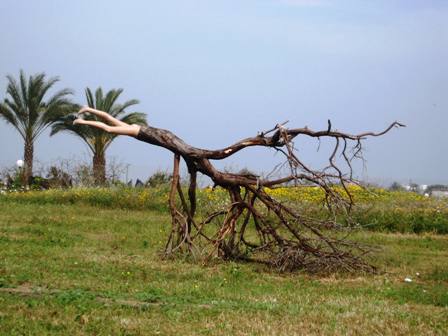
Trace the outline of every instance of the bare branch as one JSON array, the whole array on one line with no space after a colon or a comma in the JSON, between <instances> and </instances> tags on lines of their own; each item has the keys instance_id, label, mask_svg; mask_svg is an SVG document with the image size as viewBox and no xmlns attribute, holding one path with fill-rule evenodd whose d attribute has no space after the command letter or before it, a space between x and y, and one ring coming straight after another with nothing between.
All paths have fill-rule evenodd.
<instances>
[{"instance_id":1,"label":"bare branch","mask_svg":"<svg viewBox=\"0 0 448 336\"><path fill-rule=\"evenodd\" d=\"M285 127L287 121L267 131L259 132L257 136L244 139L222 149L214 150L201 149L189 145L170 131L148 126L141 127L136 138L147 143L165 148L174 153L173 179L169 196L169 205L172 221L172 229L165 248L165 255L169 256L180 251L194 255L199 254L198 243L205 240L208 257L217 256L224 259L235 259L250 260L272 265L282 270L306 269L311 272L325 272L337 270L354 271L360 270L372 272L376 270L361 258L370 250L337 234L342 229L349 231L350 227L338 224L337 219L340 212L347 216L350 212L354 201L349 188L349 184L358 184L353 179L353 159L362 159L362 143L366 138L384 135L393 128L405 126L397 121L379 133L371 132L351 134L334 130L329 119L327 130L313 131L307 127L291 129ZM246 148L255 146L273 149L285 156L285 162L279 165L264 179L252 174L239 174L220 171L213 166L212 161L225 159ZM266 188L275 188L293 182L297 186L305 183L316 186L323 191L325 206L329 213L328 219L309 218L268 195ZM196 178L198 172L210 177L214 184L227 190L230 203L225 209L220 209L198 220L196 214ZM334 146L328 158L328 166L320 171L311 169L301 161L294 146L293 140L299 136L318 138L319 146L322 139L334 140ZM190 183L188 187L188 204L179 181L179 166L181 158L186 162L190 176ZM286 165L290 168L286 176L269 179L270 176ZM348 174L338 165L336 158L339 153L348 169ZM177 196L180 200L181 210L177 208ZM208 228L215 223L219 224L216 229Z\"/></svg>"}]
</instances>

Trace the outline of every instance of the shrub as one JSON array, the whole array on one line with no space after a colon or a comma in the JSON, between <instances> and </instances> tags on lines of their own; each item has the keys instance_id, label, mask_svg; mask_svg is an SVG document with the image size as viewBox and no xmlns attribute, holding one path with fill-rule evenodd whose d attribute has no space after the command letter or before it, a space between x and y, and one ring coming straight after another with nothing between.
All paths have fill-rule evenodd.
<instances>
[{"instance_id":1,"label":"shrub","mask_svg":"<svg viewBox=\"0 0 448 336\"><path fill-rule=\"evenodd\" d=\"M168 185L172 179L172 175L168 172L159 170L160 171L156 171L153 175L149 177L145 184L146 186L151 187L158 187L162 185Z\"/></svg>"},{"instance_id":2,"label":"shrub","mask_svg":"<svg viewBox=\"0 0 448 336\"><path fill-rule=\"evenodd\" d=\"M398 191L393 192L381 189L365 189L355 186L350 187L356 203L352 213L352 219L364 229L389 232L406 232L410 233L433 232L441 234L448 234L448 200L428 198L414 193ZM0 197L2 201L28 202L42 204L64 204L81 203L94 206L141 210L168 211L168 197L170 185L161 183L157 187L147 188L130 188L124 187L55 189L44 191L14 192L4 192ZM311 216L324 217L323 204L323 192L318 188L306 186L308 187L289 187L267 190L271 196L296 208L305 216ZM228 198L225 189L207 187L197 191L197 206L199 215L205 215L218 208L228 207ZM164 179L155 179L160 182ZM340 218L342 223L344 218Z\"/></svg>"}]
</instances>

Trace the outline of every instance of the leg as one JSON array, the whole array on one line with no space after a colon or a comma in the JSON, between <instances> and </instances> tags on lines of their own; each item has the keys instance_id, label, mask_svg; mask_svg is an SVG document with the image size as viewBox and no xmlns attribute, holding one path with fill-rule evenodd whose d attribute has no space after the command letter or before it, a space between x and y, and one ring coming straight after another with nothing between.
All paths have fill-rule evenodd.
<instances>
[{"instance_id":1,"label":"leg","mask_svg":"<svg viewBox=\"0 0 448 336\"><path fill-rule=\"evenodd\" d=\"M122 123L126 126L111 126L109 132L114 134L125 135L136 137L138 135L141 126L135 124L129 125L125 123Z\"/></svg>"},{"instance_id":2,"label":"leg","mask_svg":"<svg viewBox=\"0 0 448 336\"><path fill-rule=\"evenodd\" d=\"M109 114L103 111L102 111L88 107L83 107L77 114L88 113L86 112L91 113L106 121L114 126L129 126L129 125L113 117Z\"/></svg>"},{"instance_id":3,"label":"leg","mask_svg":"<svg viewBox=\"0 0 448 336\"><path fill-rule=\"evenodd\" d=\"M87 120L80 119L76 119L73 123L74 125L78 124L82 125L86 125L101 129L109 133L121 135L125 135L132 136L136 137L138 134L140 130L140 126L135 124L131 125L124 123L120 123L123 125L119 126L111 126L106 124L102 122Z\"/></svg>"}]
</instances>

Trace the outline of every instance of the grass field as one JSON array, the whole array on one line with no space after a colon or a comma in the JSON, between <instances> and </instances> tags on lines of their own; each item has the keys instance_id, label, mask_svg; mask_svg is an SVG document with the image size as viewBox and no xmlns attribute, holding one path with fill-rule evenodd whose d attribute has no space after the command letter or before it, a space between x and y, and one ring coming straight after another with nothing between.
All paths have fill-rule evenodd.
<instances>
[{"instance_id":1,"label":"grass field","mask_svg":"<svg viewBox=\"0 0 448 336\"><path fill-rule=\"evenodd\" d=\"M0 335L294 335L446 335L448 331L448 235L420 234L422 235L373 232L358 233L356 239L375 244L382 248L371 259L384 273L377 275L336 275L321 277L302 274L279 274L260 265L218 262L205 266L184 260L162 260L158 253L163 247L169 227L169 217L162 211L99 208L83 204L42 204L0 200ZM403 281L407 277L413 279L410 283Z\"/></svg>"},{"instance_id":2,"label":"grass field","mask_svg":"<svg viewBox=\"0 0 448 336\"><path fill-rule=\"evenodd\" d=\"M362 227L371 231L413 233L429 232L443 234L448 234L448 199L438 199L431 197L425 197L412 192L392 191L375 188L362 188L350 185L349 189L355 201L355 206L351 213L352 219ZM54 189L43 191L15 192L0 191L0 201L9 202L33 203L42 205L47 204L78 204L91 205L104 208L116 208L132 210L149 210L163 212L168 212L168 199L169 185L162 185L157 187L145 188L88 188ZM286 187L266 190L270 195L294 208L303 214L315 217L325 216L322 206L325 194L320 188L310 187ZM203 188L197 190L198 202L198 212L203 214L229 203L228 192L221 188Z\"/></svg>"}]
</instances>

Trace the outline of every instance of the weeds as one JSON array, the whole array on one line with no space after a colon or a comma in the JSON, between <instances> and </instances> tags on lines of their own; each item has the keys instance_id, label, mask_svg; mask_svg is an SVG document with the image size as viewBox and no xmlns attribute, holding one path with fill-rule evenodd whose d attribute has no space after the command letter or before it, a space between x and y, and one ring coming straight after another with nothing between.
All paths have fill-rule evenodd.
<instances>
[{"instance_id":1,"label":"weeds","mask_svg":"<svg viewBox=\"0 0 448 336\"><path fill-rule=\"evenodd\" d=\"M411 233L433 232L439 234L448 234L448 200L428 198L414 193L399 191L388 191L381 189L363 189L352 185L351 189L356 203L351 215L354 222L360 227L373 231ZM48 204L82 204L105 208L136 210L149 210L168 213L168 186L163 184L153 188L91 188L53 189L45 191L13 192L5 193L0 195L0 202L23 202L43 205ZM323 216L326 212L322 210L322 201L323 193L318 188L308 187L290 187L273 189L268 191L271 196L296 208L303 214L316 217ZM226 191L220 188L206 188L198 190L198 211L204 215L217 208L224 208L228 201Z\"/></svg>"},{"instance_id":2,"label":"weeds","mask_svg":"<svg viewBox=\"0 0 448 336\"><path fill-rule=\"evenodd\" d=\"M326 277L311 276L299 273L279 274L264 266L247 263L217 262L206 267L187 260L161 260L158 253L162 249L171 217L160 211L113 209L88 206L76 201L74 205L46 204L7 201L0 204L0 335L121 335L181 334L186 335L289 335L312 334L319 335L378 334L411 335L420 334L443 335L447 329L448 237L429 234L396 234L359 231L353 238L367 244L382 245L382 250L376 253L373 261L383 272L378 275L352 275L336 274ZM403 280L407 277L414 279L410 284Z\"/></svg>"}]
</instances>

